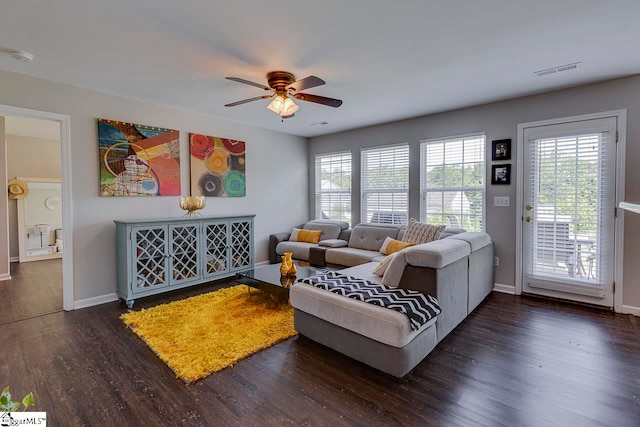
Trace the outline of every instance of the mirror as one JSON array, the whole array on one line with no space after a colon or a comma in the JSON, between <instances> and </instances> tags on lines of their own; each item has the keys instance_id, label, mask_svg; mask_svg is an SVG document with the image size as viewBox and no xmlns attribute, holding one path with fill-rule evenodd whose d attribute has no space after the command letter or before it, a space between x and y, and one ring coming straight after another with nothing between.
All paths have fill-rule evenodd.
<instances>
[{"instance_id":1,"label":"mirror","mask_svg":"<svg viewBox=\"0 0 640 427\"><path fill-rule=\"evenodd\" d=\"M25 262L62 257L63 246L61 185L60 180L39 178L17 178L27 182L29 189L29 194L26 198L17 200L19 262Z\"/></svg>"}]
</instances>

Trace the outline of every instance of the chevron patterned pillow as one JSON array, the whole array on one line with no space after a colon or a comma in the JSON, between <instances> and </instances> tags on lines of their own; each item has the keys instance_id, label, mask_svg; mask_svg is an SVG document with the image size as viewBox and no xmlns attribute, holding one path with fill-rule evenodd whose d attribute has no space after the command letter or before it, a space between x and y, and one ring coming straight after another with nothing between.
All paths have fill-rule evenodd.
<instances>
[{"instance_id":1,"label":"chevron patterned pillow","mask_svg":"<svg viewBox=\"0 0 640 427\"><path fill-rule=\"evenodd\" d=\"M441 232L445 229L445 225L439 225L439 226L421 223L413 218L411 218L409 225L402 239L403 242L410 242L416 244L420 244L427 243L434 240L437 240Z\"/></svg>"}]
</instances>

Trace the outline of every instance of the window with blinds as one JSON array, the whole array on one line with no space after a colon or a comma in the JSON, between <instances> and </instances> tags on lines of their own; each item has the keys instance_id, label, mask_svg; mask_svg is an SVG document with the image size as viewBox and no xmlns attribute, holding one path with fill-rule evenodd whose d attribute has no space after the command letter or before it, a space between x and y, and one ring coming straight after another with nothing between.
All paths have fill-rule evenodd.
<instances>
[{"instance_id":1,"label":"window with blinds","mask_svg":"<svg viewBox=\"0 0 640 427\"><path fill-rule=\"evenodd\" d=\"M611 247L611 234L606 232L606 227L602 227L603 219L611 217L614 194L607 194L611 184L605 165L607 161L607 138L610 134L606 132L551 138L536 139L530 142L531 151L529 157L528 193L532 195L528 203L532 208L534 222L529 231L536 248L529 253L527 270L532 275L570 279L597 284L606 283L610 278L609 263L602 261L604 249Z\"/></svg>"},{"instance_id":2,"label":"window with blinds","mask_svg":"<svg viewBox=\"0 0 640 427\"><path fill-rule=\"evenodd\" d=\"M409 144L401 144L392 146L361 150L361 222L367 222L397 224L407 224L408 220L409 157Z\"/></svg>"},{"instance_id":3,"label":"window with blinds","mask_svg":"<svg viewBox=\"0 0 640 427\"><path fill-rule=\"evenodd\" d=\"M316 219L329 219L347 221L351 226L351 188L352 166L352 156L350 151L345 152L317 155L315 157L315 215Z\"/></svg>"},{"instance_id":4,"label":"window with blinds","mask_svg":"<svg viewBox=\"0 0 640 427\"><path fill-rule=\"evenodd\" d=\"M470 231L484 231L485 181L485 134L479 134L466 136L446 139L426 140L421 142L421 221L433 224L443 224L454 227L460 227Z\"/></svg>"}]
</instances>

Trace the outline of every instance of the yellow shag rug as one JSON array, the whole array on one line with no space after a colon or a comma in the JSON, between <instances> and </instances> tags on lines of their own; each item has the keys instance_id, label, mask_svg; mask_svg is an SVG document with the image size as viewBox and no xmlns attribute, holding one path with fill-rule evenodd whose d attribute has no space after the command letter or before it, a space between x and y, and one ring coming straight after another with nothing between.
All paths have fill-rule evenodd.
<instances>
[{"instance_id":1,"label":"yellow shag rug","mask_svg":"<svg viewBox=\"0 0 640 427\"><path fill-rule=\"evenodd\" d=\"M283 299L271 294L252 289L250 295L246 285L237 285L232 287L139 311L129 311L120 317L128 327L145 341L150 348L175 372L176 376L189 383L230 366L250 355L275 344L296 334L293 324L293 308Z\"/></svg>"}]
</instances>

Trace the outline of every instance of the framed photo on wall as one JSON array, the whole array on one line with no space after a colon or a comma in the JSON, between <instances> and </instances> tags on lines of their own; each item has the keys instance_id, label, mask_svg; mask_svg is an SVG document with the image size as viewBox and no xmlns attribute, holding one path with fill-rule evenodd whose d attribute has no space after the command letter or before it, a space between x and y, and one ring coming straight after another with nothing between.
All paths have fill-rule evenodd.
<instances>
[{"instance_id":1,"label":"framed photo on wall","mask_svg":"<svg viewBox=\"0 0 640 427\"><path fill-rule=\"evenodd\" d=\"M510 183L511 168L511 164L504 164L502 165L493 165L492 168L491 185L509 185Z\"/></svg>"},{"instance_id":2,"label":"framed photo on wall","mask_svg":"<svg viewBox=\"0 0 640 427\"><path fill-rule=\"evenodd\" d=\"M507 160L511 160L511 139L503 139L499 140L492 140L492 161Z\"/></svg>"}]
</instances>

